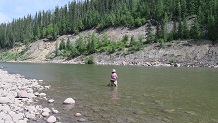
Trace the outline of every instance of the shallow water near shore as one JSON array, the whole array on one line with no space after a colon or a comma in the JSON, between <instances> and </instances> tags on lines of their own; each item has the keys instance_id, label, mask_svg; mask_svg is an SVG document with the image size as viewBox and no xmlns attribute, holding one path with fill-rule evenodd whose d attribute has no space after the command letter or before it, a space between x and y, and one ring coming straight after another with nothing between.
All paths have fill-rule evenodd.
<instances>
[{"instance_id":1,"label":"shallow water near shore","mask_svg":"<svg viewBox=\"0 0 218 123\"><path fill-rule=\"evenodd\" d=\"M77 122L82 118L89 123L140 123L185 123L189 122L210 123L218 123L218 98L217 94L218 90L218 69L204 68L192 68L156 67L123 66L80 65L64 64L46 64L18 63L0 63L0 67L2 67L10 73L21 74L27 78L44 80L43 85L51 85L50 90L42 91L47 94L47 98L55 100L53 104L49 104L44 100L39 100L38 103L45 107L53 108L57 109L60 113L55 115L62 123ZM105 86L108 84L111 71L114 67L117 71L119 76L118 83L118 87L111 87ZM76 101L76 105L62 105L63 101L68 97L72 97ZM74 117L75 113L81 113L82 117Z\"/></svg>"}]
</instances>

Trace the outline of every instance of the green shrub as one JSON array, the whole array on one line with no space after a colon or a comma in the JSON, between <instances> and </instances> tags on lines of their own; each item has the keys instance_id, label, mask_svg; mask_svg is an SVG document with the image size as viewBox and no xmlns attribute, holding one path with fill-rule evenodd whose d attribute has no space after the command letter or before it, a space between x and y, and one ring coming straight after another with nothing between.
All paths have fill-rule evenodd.
<instances>
[{"instance_id":1,"label":"green shrub","mask_svg":"<svg viewBox=\"0 0 218 123\"><path fill-rule=\"evenodd\" d=\"M0 59L3 60L18 60L19 58L19 53L13 52L3 52L1 55Z\"/></svg>"},{"instance_id":2,"label":"green shrub","mask_svg":"<svg viewBox=\"0 0 218 123\"><path fill-rule=\"evenodd\" d=\"M85 64L95 64L94 61L94 56L91 56L85 59Z\"/></svg>"}]
</instances>

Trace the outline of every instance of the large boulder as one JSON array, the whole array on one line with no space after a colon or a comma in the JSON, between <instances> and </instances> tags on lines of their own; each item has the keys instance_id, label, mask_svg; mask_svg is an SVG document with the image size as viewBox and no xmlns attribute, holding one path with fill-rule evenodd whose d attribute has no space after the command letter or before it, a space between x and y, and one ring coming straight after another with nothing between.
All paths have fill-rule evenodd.
<instances>
[{"instance_id":1,"label":"large boulder","mask_svg":"<svg viewBox=\"0 0 218 123\"><path fill-rule=\"evenodd\" d=\"M65 99L66 100L62 103L65 104L75 104L75 100L72 98L69 98Z\"/></svg>"}]
</instances>

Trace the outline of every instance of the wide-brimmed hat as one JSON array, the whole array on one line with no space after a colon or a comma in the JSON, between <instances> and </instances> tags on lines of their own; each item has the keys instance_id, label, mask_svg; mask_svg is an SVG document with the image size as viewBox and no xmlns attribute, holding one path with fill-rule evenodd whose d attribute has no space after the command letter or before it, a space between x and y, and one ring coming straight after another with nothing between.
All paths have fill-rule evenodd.
<instances>
[{"instance_id":1,"label":"wide-brimmed hat","mask_svg":"<svg viewBox=\"0 0 218 123\"><path fill-rule=\"evenodd\" d=\"M116 70L114 69L112 69L112 72L116 72Z\"/></svg>"}]
</instances>

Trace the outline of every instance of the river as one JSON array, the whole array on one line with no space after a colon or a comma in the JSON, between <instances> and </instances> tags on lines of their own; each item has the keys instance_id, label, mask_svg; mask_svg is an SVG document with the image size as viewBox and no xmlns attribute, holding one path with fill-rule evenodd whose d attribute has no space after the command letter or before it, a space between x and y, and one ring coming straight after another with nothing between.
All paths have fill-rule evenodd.
<instances>
[{"instance_id":1,"label":"river","mask_svg":"<svg viewBox=\"0 0 218 123\"><path fill-rule=\"evenodd\" d=\"M158 123L185 123L189 122L198 123L218 123L218 69L206 68L190 68L182 67L178 68L172 67L149 67L131 66L89 65L58 64L19 63L6 63L2 62L0 65L2 67L10 73L20 74L27 78L44 80L43 85L50 85L51 89L42 91L47 94L47 98L56 100L53 104L49 104L44 100L39 100L38 103L45 107L53 108L57 109L60 113L55 115L62 123L76 122L83 117L87 123ZM118 75L118 87L111 87L105 86L108 84L111 72L114 67L117 71ZM76 101L75 105L68 106L62 104L64 100L69 97L72 97ZM74 113L81 113L82 117L75 117Z\"/></svg>"}]
</instances>

